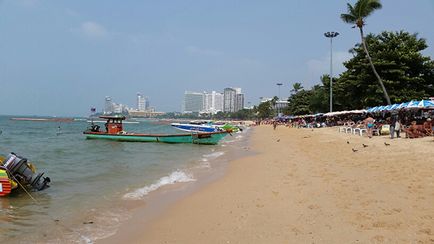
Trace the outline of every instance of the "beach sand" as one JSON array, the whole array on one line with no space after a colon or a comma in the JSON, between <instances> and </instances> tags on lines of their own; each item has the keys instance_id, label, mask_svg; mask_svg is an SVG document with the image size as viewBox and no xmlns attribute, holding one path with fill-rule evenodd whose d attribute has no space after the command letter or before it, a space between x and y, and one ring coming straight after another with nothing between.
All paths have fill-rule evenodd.
<instances>
[{"instance_id":1,"label":"beach sand","mask_svg":"<svg viewBox=\"0 0 434 244\"><path fill-rule=\"evenodd\" d=\"M253 156L245 157L231 162L224 176L175 203L150 222L137 210L132 218L113 237L99 241L102 243L259 243L434 243L434 145L433 138L391 140L387 137L375 137L371 139L337 132L337 128L312 129L299 129L280 126L274 131L271 126L259 126L252 130L250 149L258 153ZM363 148L362 143L369 146Z\"/></svg>"}]
</instances>

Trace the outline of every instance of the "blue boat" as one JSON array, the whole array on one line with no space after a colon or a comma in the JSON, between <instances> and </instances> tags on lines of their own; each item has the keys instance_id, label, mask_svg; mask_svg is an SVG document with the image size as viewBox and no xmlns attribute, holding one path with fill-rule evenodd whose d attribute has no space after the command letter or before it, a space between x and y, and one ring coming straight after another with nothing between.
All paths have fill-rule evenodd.
<instances>
[{"instance_id":1,"label":"blue boat","mask_svg":"<svg viewBox=\"0 0 434 244\"><path fill-rule=\"evenodd\" d=\"M214 132L223 131L218 127L216 126L206 122L192 122L188 123L171 123L171 126L175 127L175 128L183 131L192 132Z\"/></svg>"}]
</instances>

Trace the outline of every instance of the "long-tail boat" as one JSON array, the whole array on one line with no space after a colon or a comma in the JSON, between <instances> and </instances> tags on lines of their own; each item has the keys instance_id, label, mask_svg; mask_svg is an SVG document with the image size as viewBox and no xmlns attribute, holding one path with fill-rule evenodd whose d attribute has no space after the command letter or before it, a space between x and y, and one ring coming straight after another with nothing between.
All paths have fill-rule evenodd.
<instances>
[{"instance_id":1,"label":"long-tail boat","mask_svg":"<svg viewBox=\"0 0 434 244\"><path fill-rule=\"evenodd\" d=\"M228 133L227 131L213 132L197 132L178 134L146 134L126 132L123 129L122 121L125 120L125 116L100 116L100 118L108 120L105 124L105 129L106 130L102 131L99 125L91 124L90 128L83 132L86 136L87 139L102 139L119 141L136 142L151 142L174 143L182 143L205 144L217 144L221 139L225 137Z\"/></svg>"}]
</instances>

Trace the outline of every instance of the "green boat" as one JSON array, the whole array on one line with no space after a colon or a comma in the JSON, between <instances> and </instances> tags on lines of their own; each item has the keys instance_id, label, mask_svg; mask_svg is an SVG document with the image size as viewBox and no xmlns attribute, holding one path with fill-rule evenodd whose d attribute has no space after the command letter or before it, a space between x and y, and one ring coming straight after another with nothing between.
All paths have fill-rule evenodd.
<instances>
[{"instance_id":1,"label":"green boat","mask_svg":"<svg viewBox=\"0 0 434 244\"><path fill-rule=\"evenodd\" d=\"M100 118L107 120L105 127L105 131L101 131L99 125L92 124L90 128L83 133L85 134L87 139L100 139L120 141L135 142L151 142L174 143L182 143L205 144L209 144L211 145L216 144L229 133L225 131L219 132L197 133L171 134L149 134L131 133L123 131L122 121L125 120L125 116L100 116Z\"/></svg>"}]
</instances>

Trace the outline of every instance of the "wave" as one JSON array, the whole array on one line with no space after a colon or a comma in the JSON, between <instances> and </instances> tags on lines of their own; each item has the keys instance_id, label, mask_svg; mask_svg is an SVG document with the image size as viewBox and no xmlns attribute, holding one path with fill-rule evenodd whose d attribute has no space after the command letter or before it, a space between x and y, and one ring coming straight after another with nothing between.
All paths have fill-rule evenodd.
<instances>
[{"instance_id":1,"label":"wave","mask_svg":"<svg viewBox=\"0 0 434 244\"><path fill-rule=\"evenodd\" d=\"M149 193L158 189L163 186L177 183L186 182L196 181L191 175L179 170L178 170L174 172L173 172L169 175L161 178L155 183L152 184L128 193L123 196L123 199L138 200L149 194Z\"/></svg>"},{"instance_id":2,"label":"wave","mask_svg":"<svg viewBox=\"0 0 434 244\"><path fill-rule=\"evenodd\" d=\"M218 152L215 152L208 154L203 155L204 159L214 159L219 157L225 154L225 152L220 151L216 151Z\"/></svg>"}]
</instances>

